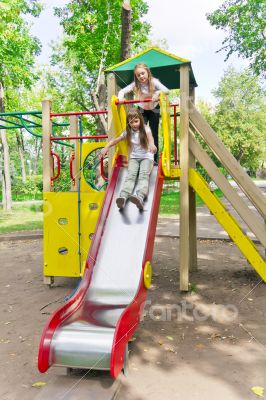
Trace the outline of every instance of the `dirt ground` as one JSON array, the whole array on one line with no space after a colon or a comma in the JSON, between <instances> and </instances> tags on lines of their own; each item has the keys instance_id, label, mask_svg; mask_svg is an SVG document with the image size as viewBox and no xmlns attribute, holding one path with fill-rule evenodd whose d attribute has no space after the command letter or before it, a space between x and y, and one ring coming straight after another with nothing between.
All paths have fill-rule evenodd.
<instances>
[{"instance_id":1,"label":"dirt ground","mask_svg":"<svg viewBox=\"0 0 266 400\"><path fill-rule=\"evenodd\" d=\"M145 316L135 333L130 345L128 377L122 377L122 387L116 400L172 399L189 400L243 400L259 398L250 390L254 386L266 387L266 286L248 264L235 246L228 242L214 241L198 241L198 271L191 273L191 292L181 295L178 288L178 239L160 237L156 239L153 262L154 273L153 282L145 309ZM1 357L0 400L33 400L42 389L31 387L35 382L42 381L48 385L56 373L56 367L41 375L37 369L37 358L38 346L42 331L49 314L63 302L66 295L76 286L76 280L61 278L56 279L54 287L50 289L42 284L42 240L28 240L30 241L0 242L1 319L0 347Z\"/></svg>"}]
</instances>

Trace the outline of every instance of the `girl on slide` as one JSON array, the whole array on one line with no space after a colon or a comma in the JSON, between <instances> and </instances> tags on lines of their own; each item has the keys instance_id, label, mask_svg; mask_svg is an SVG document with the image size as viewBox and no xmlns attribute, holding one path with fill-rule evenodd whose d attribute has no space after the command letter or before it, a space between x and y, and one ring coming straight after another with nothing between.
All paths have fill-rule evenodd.
<instances>
[{"instance_id":1,"label":"girl on slide","mask_svg":"<svg viewBox=\"0 0 266 400\"><path fill-rule=\"evenodd\" d=\"M148 194L150 174L152 170L154 162L153 159L157 149L154 144L154 140L150 128L144 125L144 120L141 113L138 109L134 108L127 112L127 121L126 130L118 137L109 141L109 142L101 151L101 157L104 157L107 153L110 147L114 146L123 140L127 140L129 152L128 173L119 197L116 199L116 203L119 209L123 209L128 199L137 206L139 210L143 210L143 203ZM133 195L133 191L136 184L135 195Z\"/></svg>"}]
</instances>

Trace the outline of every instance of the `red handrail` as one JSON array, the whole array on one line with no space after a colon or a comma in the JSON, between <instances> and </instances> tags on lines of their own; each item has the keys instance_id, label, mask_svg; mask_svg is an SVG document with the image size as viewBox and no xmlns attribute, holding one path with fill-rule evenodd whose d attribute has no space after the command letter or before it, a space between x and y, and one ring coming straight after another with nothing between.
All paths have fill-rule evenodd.
<instances>
[{"instance_id":1,"label":"red handrail","mask_svg":"<svg viewBox=\"0 0 266 400\"><path fill-rule=\"evenodd\" d=\"M177 120L176 109L177 105L175 104L173 105L174 109L174 164L177 165Z\"/></svg>"},{"instance_id":2,"label":"red handrail","mask_svg":"<svg viewBox=\"0 0 266 400\"><path fill-rule=\"evenodd\" d=\"M75 159L75 152L72 152L70 159L70 175L72 182L73 187L75 184L75 177L73 175L73 162Z\"/></svg>"},{"instance_id":3,"label":"red handrail","mask_svg":"<svg viewBox=\"0 0 266 400\"><path fill-rule=\"evenodd\" d=\"M61 167L60 156L56 153L52 151L50 152L51 156L56 158L57 160L57 172L56 176L51 177L51 183L54 183L52 182L59 178L61 170Z\"/></svg>"},{"instance_id":4,"label":"red handrail","mask_svg":"<svg viewBox=\"0 0 266 400\"><path fill-rule=\"evenodd\" d=\"M116 100L115 104L117 105L126 104L142 103L150 102L154 102L154 100L150 99L145 99L141 100L124 100L122 101Z\"/></svg>"},{"instance_id":5,"label":"red handrail","mask_svg":"<svg viewBox=\"0 0 266 400\"><path fill-rule=\"evenodd\" d=\"M108 182L108 178L106 176L105 178L104 171L104 166L103 161L104 161L103 157L101 157L100 162L100 172L101 176L104 180L104 181Z\"/></svg>"},{"instance_id":6,"label":"red handrail","mask_svg":"<svg viewBox=\"0 0 266 400\"><path fill-rule=\"evenodd\" d=\"M52 118L53 117L66 116L70 116L87 115L92 115L103 114L107 114L108 112L108 110L93 110L91 111L75 112L57 113L50 113L50 117Z\"/></svg>"},{"instance_id":7,"label":"red handrail","mask_svg":"<svg viewBox=\"0 0 266 400\"><path fill-rule=\"evenodd\" d=\"M75 136L57 137L52 137L51 135L50 139L51 141L55 141L59 140L59 141L63 140L67 140L88 139L104 139L108 138L108 135L95 135L91 136Z\"/></svg>"}]
</instances>

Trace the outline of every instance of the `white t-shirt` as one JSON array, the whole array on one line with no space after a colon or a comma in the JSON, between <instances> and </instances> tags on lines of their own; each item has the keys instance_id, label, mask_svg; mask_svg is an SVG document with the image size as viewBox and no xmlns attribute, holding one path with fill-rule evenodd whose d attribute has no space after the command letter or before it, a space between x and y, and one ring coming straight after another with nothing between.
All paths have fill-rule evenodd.
<instances>
[{"instance_id":1,"label":"white t-shirt","mask_svg":"<svg viewBox=\"0 0 266 400\"><path fill-rule=\"evenodd\" d=\"M140 143L139 133L138 129L137 131L132 130L131 141L131 145L130 158L133 159L147 159L154 160L154 154L147 149L143 148ZM123 131L121 135L125 140L127 136L127 131ZM145 128L146 132L150 131L149 127L145 126Z\"/></svg>"},{"instance_id":2,"label":"white t-shirt","mask_svg":"<svg viewBox=\"0 0 266 400\"><path fill-rule=\"evenodd\" d=\"M154 93L155 95L159 95L161 91L166 94L169 94L169 89L162 84L159 80L153 77L152 81L154 88ZM133 82L127 86L119 91L118 96L119 101L120 101L124 98L125 94L132 92L135 88L135 82ZM149 98L151 95L149 92L148 82L143 84L140 84L141 99ZM144 109L149 110L151 110L155 108L158 104L158 102L153 102L151 103L140 103L139 106Z\"/></svg>"}]
</instances>

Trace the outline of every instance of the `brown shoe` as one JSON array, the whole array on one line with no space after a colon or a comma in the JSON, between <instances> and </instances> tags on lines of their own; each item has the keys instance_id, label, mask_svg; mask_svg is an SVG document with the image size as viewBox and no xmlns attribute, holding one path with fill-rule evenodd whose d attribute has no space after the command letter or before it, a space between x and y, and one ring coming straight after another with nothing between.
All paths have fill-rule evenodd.
<instances>
[{"instance_id":1,"label":"brown shoe","mask_svg":"<svg viewBox=\"0 0 266 400\"><path fill-rule=\"evenodd\" d=\"M124 208L126 202L126 198L124 197L118 197L116 200L117 207L120 209Z\"/></svg>"},{"instance_id":2,"label":"brown shoe","mask_svg":"<svg viewBox=\"0 0 266 400\"><path fill-rule=\"evenodd\" d=\"M143 210L143 201L140 197L133 195L132 194L129 198L130 201L136 205L139 210Z\"/></svg>"}]
</instances>

